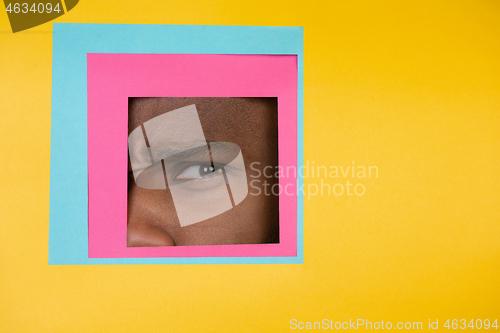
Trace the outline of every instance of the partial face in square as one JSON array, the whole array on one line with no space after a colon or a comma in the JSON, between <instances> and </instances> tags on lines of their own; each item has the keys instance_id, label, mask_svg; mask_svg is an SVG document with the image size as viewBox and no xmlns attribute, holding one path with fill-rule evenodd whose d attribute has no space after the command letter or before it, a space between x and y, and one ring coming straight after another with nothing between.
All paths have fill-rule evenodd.
<instances>
[{"instance_id":1,"label":"partial face in square","mask_svg":"<svg viewBox=\"0 0 500 333\"><path fill-rule=\"evenodd\" d=\"M232 244L253 244L278 242L279 229L278 196L248 195L250 179L247 174L250 165L256 161L260 167L276 166L278 162L277 141L277 98L130 98L129 103L129 176L128 199L128 246L154 246ZM264 179L271 187L278 179Z\"/></svg>"}]
</instances>

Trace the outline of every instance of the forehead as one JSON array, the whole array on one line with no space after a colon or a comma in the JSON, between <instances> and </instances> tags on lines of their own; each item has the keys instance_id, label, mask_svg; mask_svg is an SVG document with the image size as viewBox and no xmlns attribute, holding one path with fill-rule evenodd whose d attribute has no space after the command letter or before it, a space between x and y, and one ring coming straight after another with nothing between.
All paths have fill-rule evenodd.
<instances>
[{"instance_id":1,"label":"forehead","mask_svg":"<svg viewBox=\"0 0 500 333\"><path fill-rule=\"evenodd\" d=\"M258 120L263 117L270 119L273 118L273 114L277 114L277 103L276 98L242 98L220 97L188 97L184 98L180 97L138 98L129 98L129 131L150 119L167 112L189 105L195 104L201 120L205 120L209 123L215 124L233 119L240 121L247 121Z\"/></svg>"},{"instance_id":2,"label":"forehead","mask_svg":"<svg viewBox=\"0 0 500 333\"><path fill-rule=\"evenodd\" d=\"M249 153L258 150L277 149L277 98L237 98L215 97L161 97L159 98L129 98L129 120L128 127L129 133L145 122L159 115L190 105L196 105L201 124L207 141L233 142Z\"/></svg>"}]
</instances>

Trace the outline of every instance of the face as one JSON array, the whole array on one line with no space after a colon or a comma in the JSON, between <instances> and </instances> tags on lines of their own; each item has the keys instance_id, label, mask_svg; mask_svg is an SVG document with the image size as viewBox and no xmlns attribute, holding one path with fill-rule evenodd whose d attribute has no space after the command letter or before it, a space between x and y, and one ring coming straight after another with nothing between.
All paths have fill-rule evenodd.
<instances>
[{"instance_id":1,"label":"face","mask_svg":"<svg viewBox=\"0 0 500 333\"><path fill-rule=\"evenodd\" d=\"M279 239L278 197L250 190L245 200L223 213L203 221L182 227L179 221L170 189L146 189L136 184L129 159L128 204L128 247L149 246L169 246L276 243ZM278 166L277 136L277 98L129 98L128 135L135 129L151 119L170 111L195 104L206 141L212 143L211 154L217 154L214 150L218 142L233 143L240 147L247 175L247 183L250 188L250 181L257 180L260 185L266 182L271 186L278 182L276 178L264 178L262 171L265 166ZM222 172L223 165L207 165L205 161L197 161L195 153L176 167L174 180L180 182L196 178L189 186L196 188L198 196L202 187L218 186L215 175ZM261 172L252 171L258 168ZM262 178L254 178L260 174Z\"/></svg>"}]
</instances>

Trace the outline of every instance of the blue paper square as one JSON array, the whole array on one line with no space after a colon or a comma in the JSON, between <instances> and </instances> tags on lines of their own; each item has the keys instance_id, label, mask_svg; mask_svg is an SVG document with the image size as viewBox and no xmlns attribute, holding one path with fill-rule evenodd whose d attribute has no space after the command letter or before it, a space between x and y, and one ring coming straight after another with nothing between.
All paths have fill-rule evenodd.
<instances>
[{"instance_id":1,"label":"blue paper square","mask_svg":"<svg viewBox=\"0 0 500 333\"><path fill-rule=\"evenodd\" d=\"M299 27L208 26L101 24L89 24L55 23L53 31L53 66L50 190L49 259L49 265L121 264L303 264L303 196L299 195L297 199L297 257L218 257L196 258L88 258L88 200L87 139L87 53L212 54L281 54L298 55L298 167L303 166L303 29ZM302 187L303 179L298 176L298 188Z\"/></svg>"}]
</instances>

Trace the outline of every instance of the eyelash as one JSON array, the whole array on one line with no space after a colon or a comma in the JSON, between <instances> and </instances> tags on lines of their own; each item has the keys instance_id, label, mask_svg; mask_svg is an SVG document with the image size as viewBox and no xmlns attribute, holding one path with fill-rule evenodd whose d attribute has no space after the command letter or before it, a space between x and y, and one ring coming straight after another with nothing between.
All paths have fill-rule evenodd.
<instances>
[{"instance_id":1,"label":"eyelash","mask_svg":"<svg viewBox=\"0 0 500 333\"><path fill-rule=\"evenodd\" d=\"M200 178L208 178L213 176L219 174L224 166L216 165L212 166L211 164L203 163L198 164L192 164L186 167L180 172L175 175L174 179L179 180L190 180ZM187 175L192 173L197 173L201 176L194 176L196 175L191 176ZM202 172L205 172L206 174L201 175ZM183 175L184 173L184 177L180 177ZM200 169L203 168L203 171Z\"/></svg>"},{"instance_id":2,"label":"eyelash","mask_svg":"<svg viewBox=\"0 0 500 333\"><path fill-rule=\"evenodd\" d=\"M178 184L189 181L194 181L198 179L207 179L214 176L219 175L223 168L226 174L231 175L238 172L237 168L235 168L229 165L221 163L214 163L213 165L215 170L211 174L207 174L200 177L188 178L179 178L180 175L190 168L195 167L203 167L208 168L212 167L212 164L204 162L191 162L180 162L176 165L172 165L171 174L169 181L173 184ZM133 171L129 171L129 177L133 179ZM148 166L151 167L152 165Z\"/></svg>"},{"instance_id":3,"label":"eyelash","mask_svg":"<svg viewBox=\"0 0 500 333\"><path fill-rule=\"evenodd\" d=\"M213 164L215 171L210 174L205 175L198 178L178 178L183 172L192 167L198 167L196 166L208 168L212 167L212 164L204 162L192 162L190 163L180 163L173 169L177 170L173 172L172 180L178 182L189 181L202 178L205 179L219 174L221 173L223 168L226 174L233 174L233 172L236 172L233 167L226 164L220 163L215 163Z\"/></svg>"}]
</instances>

